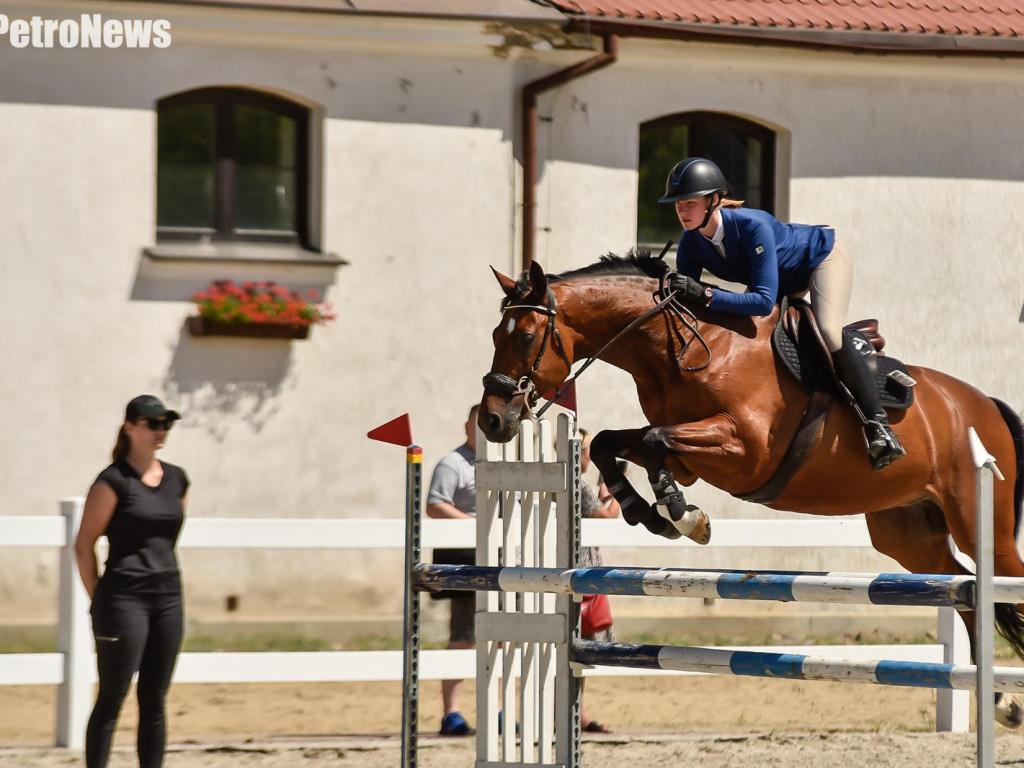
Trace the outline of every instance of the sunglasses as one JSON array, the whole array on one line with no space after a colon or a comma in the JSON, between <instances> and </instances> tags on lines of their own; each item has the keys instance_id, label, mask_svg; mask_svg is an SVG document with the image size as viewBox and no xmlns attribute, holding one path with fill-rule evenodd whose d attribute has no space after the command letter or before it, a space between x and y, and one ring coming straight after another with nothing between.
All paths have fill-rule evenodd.
<instances>
[{"instance_id":1,"label":"sunglasses","mask_svg":"<svg viewBox=\"0 0 1024 768\"><path fill-rule=\"evenodd\" d=\"M164 431L168 431L173 427L174 419L145 418L136 423L145 423L148 428L153 431L163 430Z\"/></svg>"}]
</instances>

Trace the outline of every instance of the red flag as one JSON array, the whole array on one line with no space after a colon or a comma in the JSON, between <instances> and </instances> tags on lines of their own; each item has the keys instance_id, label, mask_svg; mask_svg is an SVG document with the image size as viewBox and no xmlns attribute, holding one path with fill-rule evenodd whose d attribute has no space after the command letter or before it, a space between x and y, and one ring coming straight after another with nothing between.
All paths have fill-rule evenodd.
<instances>
[{"instance_id":1,"label":"red flag","mask_svg":"<svg viewBox=\"0 0 1024 768\"><path fill-rule=\"evenodd\" d=\"M368 432L367 437L374 440L406 447L412 445L411 425L408 412Z\"/></svg>"},{"instance_id":2,"label":"red flag","mask_svg":"<svg viewBox=\"0 0 1024 768\"><path fill-rule=\"evenodd\" d=\"M553 399L555 404L563 407L577 414L577 404L575 380L573 380L556 396L559 388L557 387L543 394L544 399L551 401Z\"/></svg>"}]
</instances>

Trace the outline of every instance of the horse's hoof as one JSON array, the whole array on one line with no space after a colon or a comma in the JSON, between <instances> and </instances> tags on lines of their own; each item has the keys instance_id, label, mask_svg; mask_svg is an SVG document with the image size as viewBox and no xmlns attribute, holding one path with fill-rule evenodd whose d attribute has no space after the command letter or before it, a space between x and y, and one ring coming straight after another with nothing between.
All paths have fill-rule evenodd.
<instances>
[{"instance_id":1,"label":"horse's hoof","mask_svg":"<svg viewBox=\"0 0 1024 768\"><path fill-rule=\"evenodd\" d=\"M672 529L702 545L709 543L711 535L711 526L709 518L700 508L694 505L686 505L685 509L677 519L672 519L676 516L664 518L669 524L668 529ZM679 510L673 510L677 515Z\"/></svg>"},{"instance_id":2,"label":"horse's hoof","mask_svg":"<svg viewBox=\"0 0 1024 768\"><path fill-rule=\"evenodd\" d=\"M709 543L711 536L711 523L707 515L698 507L690 505L680 521L673 524L681 533L700 545L705 545Z\"/></svg>"},{"instance_id":3,"label":"horse's hoof","mask_svg":"<svg viewBox=\"0 0 1024 768\"><path fill-rule=\"evenodd\" d=\"M996 695L994 712L996 721L1005 727L1011 729L1019 729L1024 722L1024 710L1018 697L1013 695L1004 693Z\"/></svg>"}]
</instances>

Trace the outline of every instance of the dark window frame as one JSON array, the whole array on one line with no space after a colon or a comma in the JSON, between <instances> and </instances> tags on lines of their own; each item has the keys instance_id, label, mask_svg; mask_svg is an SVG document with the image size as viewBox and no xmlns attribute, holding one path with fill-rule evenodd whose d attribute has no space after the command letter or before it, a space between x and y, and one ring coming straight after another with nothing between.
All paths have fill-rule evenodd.
<instances>
[{"instance_id":1,"label":"dark window frame","mask_svg":"<svg viewBox=\"0 0 1024 768\"><path fill-rule=\"evenodd\" d=\"M166 97L157 102L157 112L165 108L198 103L213 104L215 108L215 227L167 227L157 226L157 241L183 241L210 240L220 242L262 242L296 244L310 249L309 199L310 115L308 108L294 102L259 91L237 88L210 87L192 90ZM295 123L296 201L295 231L276 231L239 228L235 226L235 182L237 137L234 130L235 108L240 105L258 107L292 119Z\"/></svg>"},{"instance_id":2,"label":"dark window frame","mask_svg":"<svg viewBox=\"0 0 1024 768\"><path fill-rule=\"evenodd\" d=\"M639 134L642 139L645 130L688 125L690 134L687 156L709 157L713 159L709 143L708 128L722 129L741 136L749 137L761 142L762 148L760 167L762 199L758 208L772 214L776 215L776 202L777 134L771 128L747 119L723 113L697 110L670 114L642 123L639 128ZM728 169L723 168L726 178L730 176ZM652 204L650 200L643 204ZM664 245L643 243L647 245Z\"/></svg>"}]
</instances>

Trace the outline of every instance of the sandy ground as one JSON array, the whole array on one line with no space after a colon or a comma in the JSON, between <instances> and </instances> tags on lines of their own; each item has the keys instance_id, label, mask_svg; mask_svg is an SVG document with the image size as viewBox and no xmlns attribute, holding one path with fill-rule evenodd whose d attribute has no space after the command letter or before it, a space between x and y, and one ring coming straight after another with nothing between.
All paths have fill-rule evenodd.
<instances>
[{"instance_id":1,"label":"sandy ground","mask_svg":"<svg viewBox=\"0 0 1024 768\"><path fill-rule=\"evenodd\" d=\"M796 768L846 768L851 765L933 768L974 765L976 747L973 734L931 734L934 724L934 692L864 685L717 677L594 678L587 682L586 704L590 714L615 730L611 736L585 736L582 765L621 768L698 765L702 768L788 766ZM400 686L396 683L349 683L345 684L183 685L173 688L169 701L170 742L166 768L317 768L321 766L379 768L399 766ZM53 768L82 765L80 753L53 749L54 689L47 687L0 688L0 768ZM421 707L420 765L426 768L473 766L476 748L472 739L446 739L435 736L440 716L439 682L426 682ZM133 751L135 719L134 702L130 700L123 713L111 768L137 766ZM1024 735L997 728L997 765L1024 765ZM463 695L466 715L473 721L473 683L468 681Z\"/></svg>"}]
</instances>

